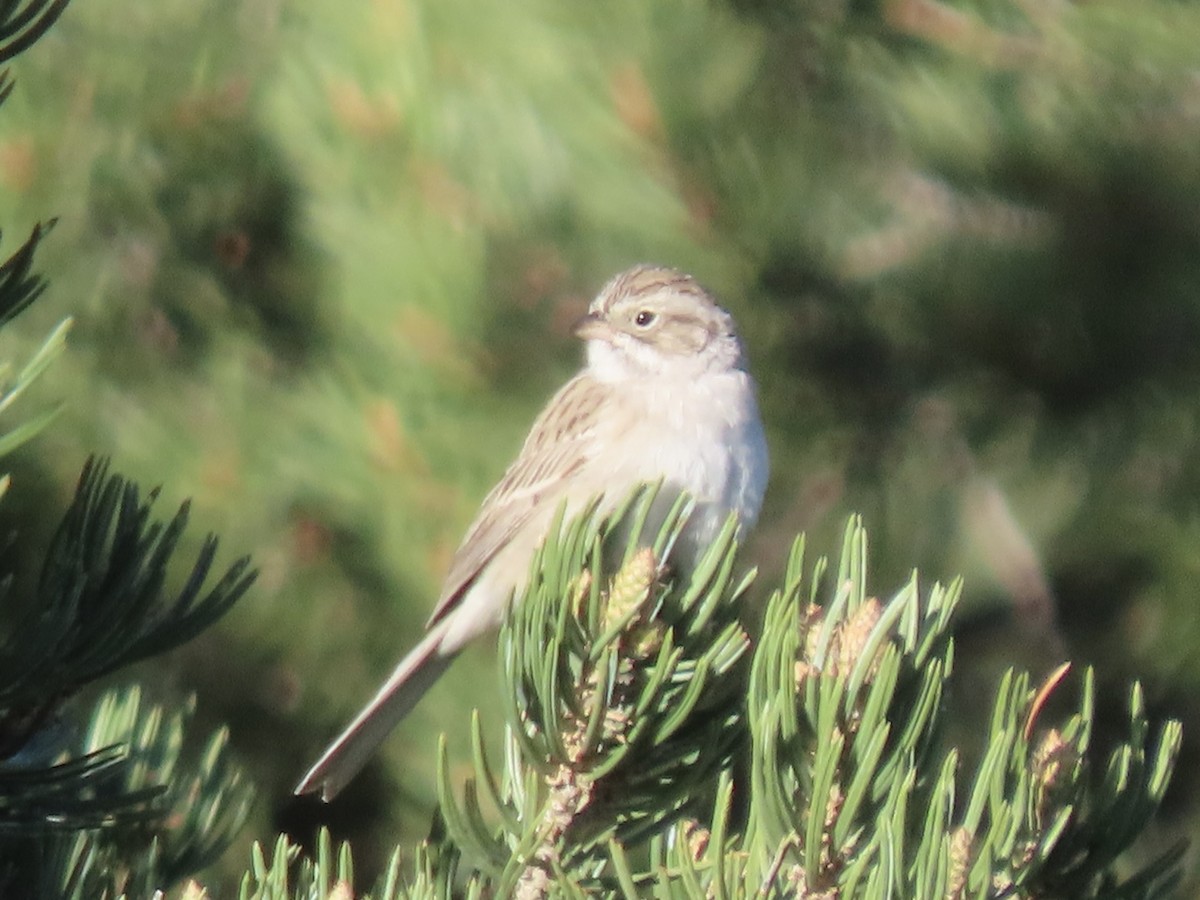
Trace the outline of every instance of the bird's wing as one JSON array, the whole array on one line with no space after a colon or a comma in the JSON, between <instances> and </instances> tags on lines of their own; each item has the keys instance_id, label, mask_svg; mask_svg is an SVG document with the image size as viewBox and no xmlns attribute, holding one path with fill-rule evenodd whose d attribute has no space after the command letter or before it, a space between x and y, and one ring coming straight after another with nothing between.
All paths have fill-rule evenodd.
<instances>
[{"instance_id":1,"label":"bird's wing","mask_svg":"<svg viewBox=\"0 0 1200 900\"><path fill-rule=\"evenodd\" d=\"M544 503L556 504L569 480L593 457L595 433L600 410L610 389L582 372L565 385L552 399L535 422L517 458L485 499L478 515L453 558L440 597L427 625L432 626L449 614L486 565L520 530Z\"/></svg>"}]
</instances>

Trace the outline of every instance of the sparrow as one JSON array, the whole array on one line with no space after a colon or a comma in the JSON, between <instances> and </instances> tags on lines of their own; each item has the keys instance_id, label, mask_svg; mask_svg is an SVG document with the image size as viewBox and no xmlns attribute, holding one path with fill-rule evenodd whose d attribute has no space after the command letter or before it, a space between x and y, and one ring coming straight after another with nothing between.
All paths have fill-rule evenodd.
<instances>
[{"instance_id":1,"label":"sparrow","mask_svg":"<svg viewBox=\"0 0 1200 900\"><path fill-rule=\"evenodd\" d=\"M563 504L566 519L597 501L599 514L612 510L639 485L662 482L663 494L687 492L696 505L672 554L672 565L684 568L714 538L731 512L736 513L741 531L752 528L760 509L769 470L768 454L754 387L733 318L690 275L658 265L638 265L609 280L573 330L586 344L586 365L551 398L536 420L517 457L486 498L454 556L423 638L400 662L375 695L301 779L295 794L318 793L328 802L361 770L378 746L471 640L499 627L507 605L522 594L531 560Z\"/></svg>"}]
</instances>

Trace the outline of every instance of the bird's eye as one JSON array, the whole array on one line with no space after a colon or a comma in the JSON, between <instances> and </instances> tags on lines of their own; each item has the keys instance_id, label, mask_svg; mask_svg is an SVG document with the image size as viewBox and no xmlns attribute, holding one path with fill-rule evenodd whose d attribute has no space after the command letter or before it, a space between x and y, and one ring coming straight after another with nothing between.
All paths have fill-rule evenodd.
<instances>
[{"instance_id":1,"label":"bird's eye","mask_svg":"<svg viewBox=\"0 0 1200 900\"><path fill-rule=\"evenodd\" d=\"M648 310L641 310L634 316L634 321L637 326L643 328L649 327L656 320L656 314Z\"/></svg>"}]
</instances>

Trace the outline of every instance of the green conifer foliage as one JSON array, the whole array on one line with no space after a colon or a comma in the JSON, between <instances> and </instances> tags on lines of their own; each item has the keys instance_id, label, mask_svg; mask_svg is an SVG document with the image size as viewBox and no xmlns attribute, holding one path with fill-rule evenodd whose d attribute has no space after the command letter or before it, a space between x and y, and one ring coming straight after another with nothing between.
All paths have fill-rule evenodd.
<instances>
[{"instance_id":1,"label":"green conifer foliage","mask_svg":"<svg viewBox=\"0 0 1200 900\"><path fill-rule=\"evenodd\" d=\"M186 524L187 504L168 522L155 521L136 487L89 460L78 489L46 556L36 596L28 603L5 592L11 613L0 649L0 891L5 896L84 898L127 896L143 898L212 862L242 825L250 808L251 788L229 755L227 730L211 735L194 760L188 727L193 705L173 709L144 701L138 688L110 689L87 705L67 702L89 684L131 663L176 648L210 625L244 594L256 576L243 557L212 584L206 585L218 543L211 534L179 591L167 591L167 567Z\"/></svg>"},{"instance_id":2,"label":"green conifer foliage","mask_svg":"<svg viewBox=\"0 0 1200 900\"><path fill-rule=\"evenodd\" d=\"M881 600L870 593L866 534L859 519L849 521L837 563L807 563L803 538L794 544L782 583L770 597L760 636L752 642L741 623L752 573L739 574L732 522L687 578L672 573L669 550L688 514L682 503L654 535L641 532L655 492L647 489L612 519L586 515L562 527L536 556L528 589L509 615L500 639L506 690L512 691L500 764L486 754L478 717L473 718L475 776L459 787L449 775L443 741L439 781L440 810L431 837L411 855L398 848L374 891L356 894L349 846L334 853L328 834L320 836L316 858L294 866L295 849L281 840L270 863L258 848L240 896L250 898L622 897L985 898L998 897L1165 898L1178 883L1182 846L1173 847L1132 873L1117 864L1161 801L1181 745L1179 722L1148 723L1140 686L1131 690L1126 730L1113 747L1097 748L1094 739L1094 679L1089 669L1070 681L1079 694L1077 709L1060 721L1048 721L1044 706L1066 669L1036 687L1028 673L1009 670L997 687L979 760L969 769L941 737L954 643L951 628L962 585L923 587L916 573L896 594Z\"/></svg>"}]
</instances>

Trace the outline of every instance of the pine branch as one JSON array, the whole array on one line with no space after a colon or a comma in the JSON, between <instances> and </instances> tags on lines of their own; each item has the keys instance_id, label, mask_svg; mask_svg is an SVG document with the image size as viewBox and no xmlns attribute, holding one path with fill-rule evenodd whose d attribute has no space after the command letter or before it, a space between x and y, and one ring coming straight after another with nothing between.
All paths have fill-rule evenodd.
<instances>
[{"instance_id":1,"label":"pine branch","mask_svg":"<svg viewBox=\"0 0 1200 900\"><path fill-rule=\"evenodd\" d=\"M227 732L212 734L197 761L186 766L182 756L192 705L170 711L144 704L137 688L104 694L94 707L88 728L78 741L53 714L65 698L84 684L120 666L178 645L220 617L245 591L255 576L243 558L205 593L203 589L216 551L216 539L209 536L182 589L172 599L165 590L166 570L187 522L186 503L168 524L154 521L135 487L89 459L74 500L50 548L32 611L15 619L0 649L0 715L8 756L0 768L0 895L87 898L122 894L142 898L207 864L225 847L248 813L251 790L229 758Z\"/></svg>"},{"instance_id":2,"label":"pine branch","mask_svg":"<svg viewBox=\"0 0 1200 900\"><path fill-rule=\"evenodd\" d=\"M0 773L0 795L6 799L5 816L0 825L0 833L56 832L64 829L68 820L71 828L95 828L125 820L143 818L152 815L151 804L161 793L160 789L116 795L108 786L123 777L122 768L127 753L119 746L106 746L45 766L36 765L37 761L49 755L37 749L27 757L15 757ZM86 798L107 794L109 799L102 802ZM32 767L23 767L28 761Z\"/></svg>"},{"instance_id":3,"label":"pine branch","mask_svg":"<svg viewBox=\"0 0 1200 900\"><path fill-rule=\"evenodd\" d=\"M35 225L28 239L0 265L0 325L9 322L36 300L46 288L46 279L32 271L34 255L40 243L57 221L52 218L48 223ZM0 103L7 96L13 83L7 79L7 72L0 75Z\"/></svg>"},{"instance_id":4,"label":"pine branch","mask_svg":"<svg viewBox=\"0 0 1200 900\"><path fill-rule=\"evenodd\" d=\"M70 0L27 0L23 6L21 0L1 0L0 5L0 62L8 61L31 46L45 34L66 8Z\"/></svg>"},{"instance_id":5,"label":"pine branch","mask_svg":"<svg viewBox=\"0 0 1200 900\"><path fill-rule=\"evenodd\" d=\"M0 793L5 811L4 827L0 829L0 894L87 900L102 896L142 898L211 862L229 842L247 816L253 792L229 756L227 733L223 729L210 736L197 761L188 764L183 756L194 703L171 710L145 703L137 687L104 693L94 706L88 727L78 739L48 745L44 755L67 760L46 768L33 753L0 769Z\"/></svg>"},{"instance_id":6,"label":"pine branch","mask_svg":"<svg viewBox=\"0 0 1200 900\"><path fill-rule=\"evenodd\" d=\"M735 522L731 519L687 580L678 582L669 569L670 549L678 540L692 506L677 501L655 531L648 523L661 509L656 489L636 493L621 512L606 519L590 514L577 519L535 557L530 586L503 628L501 641L510 732L508 773L528 765L527 776L496 784L481 748L476 755L478 784L502 810L501 837L493 837L469 791L464 809L454 800L443 753L439 797L450 833L456 841L480 851L501 895L542 896L546 885L568 871L581 885L596 884L612 840L636 844L704 803L719 772L730 764L745 735L738 709L741 681L737 668L750 643L737 618L738 601L752 579L734 580ZM620 561L613 575L605 561Z\"/></svg>"},{"instance_id":7,"label":"pine branch","mask_svg":"<svg viewBox=\"0 0 1200 900\"><path fill-rule=\"evenodd\" d=\"M248 813L251 791L229 756L225 730L211 735L197 760L188 764L182 755L192 704L171 711L144 703L137 688L107 692L94 705L87 728L77 740L54 714L63 701L83 685L126 664L176 646L216 620L249 586L254 576L246 559L239 560L205 592L217 542L209 535L183 587L172 597L165 588L168 565L186 526L187 504L166 524L150 516L154 494L143 503L138 488L89 459L75 497L52 542L30 612L16 616L0 649L0 718L8 757L0 767L0 895L32 889L32 896L87 898L122 894L142 898L207 864L225 847Z\"/></svg>"},{"instance_id":8,"label":"pine branch","mask_svg":"<svg viewBox=\"0 0 1200 900\"><path fill-rule=\"evenodd\" d=\"M10 367L7 362L0 362L0 412L7 410L64 350L67 334L73 322L67 318L54 329L31 359L10 382ZM8 454L38 434L58 416L61 405L41 412L0 434L0 456ZM7 486L7 475L0 488L0 495Z\"/></svg>"},{"instance_id":9,"label":"pine branch","mask_svg":"<svg viewBox=\"0 0 1200 900\"><path fill-rule=\"evenodd\" d=\"M686 518L687 504L676 504L659 530L646 531L656 494L643 490L613 519L588 514L556 528L533 564L529 588L510 613L500 637L506 692L511 699L502 767L488 760L478 715L472 719L473 779L456 792L444 741L440 744L438 795L445 826L420 847L406 884L396 855L374 895L380 898L654 896L662 898L801 897L807 900L1021 896L1155 898L1168 896L1179 877L1179 847L1132 875L1118 876L1115 862L1143 829L1162 798L1181 743L1178 722L1150 728L1137 685L1132 690L1128 738L1102 759L1091 746L1094 680L1084 672L1078 712L1054 727L1042 721L1046 694L1059 688L1064 669L1036 690L1026 673L1010 672L999 684L983 754L973 778L962 777L958 750L942 746L943 694L953 666L951 622L962 586L922 588L916 576L888 600L868 592L867 537L857 518L848 524L836 570L822 558L808 569L803 538L794 544L780 588L772 594L746 679L740 676L749 644L737 620L750 577L735 578L736 548L728 526L687 580L671 575L668 552ZM353 898L352 867L345 845L334 860L325 836L317 859L290 883L284 861L293 850L281 843L270 866L258 851L242 896ZM456 878L462 860L474 867Z\"/></svg>"},{"instance_id":10,"label":"pine branch","mask_svg":"<svg viewBox=\"0 0 1200 900\"><path fill-rule=\"evenodd\" d=\"M12 755L57 706L81 686L119 668L184 643L223 615L256 578L247 556L234 562L206 593L201 593L216 554L217 539L209 534L182 589L171 599L165 589L168 563L182 536L189 515L186 502L167 524L151 520L150 512L157 490L143 503L138 488L118 475L109 475L107 463L89 459L82 473L75 497L49 547L35 598L28 613L15 623L0 649L0 755Z\"/></svg>"}]
</instances>

